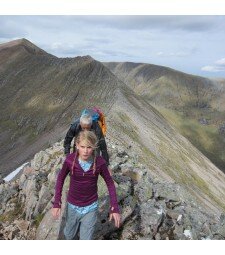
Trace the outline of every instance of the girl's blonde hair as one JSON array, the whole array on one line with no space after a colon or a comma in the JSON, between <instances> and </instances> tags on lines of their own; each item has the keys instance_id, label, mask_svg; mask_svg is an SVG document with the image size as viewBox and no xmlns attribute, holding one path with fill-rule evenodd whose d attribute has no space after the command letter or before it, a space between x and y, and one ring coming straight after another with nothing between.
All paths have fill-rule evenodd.
<instances>
[{"instance_id":1,"label":"girl's blonde hair","mask_svg":"<svg viewBox=\"0 0 225 255\"><path fill-rule=\"evenodd\" d=\"M94 149L93 154L94 158L93 163L93 174L95 174L96 168L96 151L95 151L97 147L98 141L97 137L93 131L83 130L85 131L80 131L78 135L75 140L76 144L78 143L78 145L81 141L85 143L86 146L89 146ZM76 159L78 156L78 152L76 149L75 155L72 166L72 175L73 173L74 167Z\"/></svg>"},{"instance_id":2,"label":"girl's blonde hair","mask_svg":"<svg viewBox=\"0 0 225 255\"><path fill-rule=\"evenodd\" d=\"M98 140L97 137L93 131L83 130L85 131L81 131L78 135L75 140L77 142L75 143L80 143L81 141L85 143L86 146L89 146L93 148L94 149L98 148L97 147Z\"/></svg>"}]
</instances>

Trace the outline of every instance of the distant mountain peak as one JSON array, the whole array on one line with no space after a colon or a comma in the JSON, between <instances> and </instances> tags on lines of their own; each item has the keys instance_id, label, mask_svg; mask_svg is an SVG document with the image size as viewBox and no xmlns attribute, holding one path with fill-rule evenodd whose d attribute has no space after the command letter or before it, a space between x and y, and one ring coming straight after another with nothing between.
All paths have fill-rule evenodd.
<instances>
[{"instance_id":1,"label":"distant mountain peak","mask_svg":"<svg viewBox=\"0 0 225 255\"><path fill-rule=\"evenodd\" d=\"M24 38L20 38L22 39L17 39L12 41L0 44L0 51L3 50L9 49L17 47L24 47L29 53L36 54L49 54L28 40Z\"/></svg>"}]
</instances>

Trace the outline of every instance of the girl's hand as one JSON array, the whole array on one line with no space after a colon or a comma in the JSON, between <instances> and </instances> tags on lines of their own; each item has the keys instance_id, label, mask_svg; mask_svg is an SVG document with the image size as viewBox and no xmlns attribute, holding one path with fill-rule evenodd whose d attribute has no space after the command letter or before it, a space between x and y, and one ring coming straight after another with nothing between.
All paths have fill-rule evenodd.
<instances>
[{"instance_id":1,"label":"girl's hand","mask_svg":"<svg viewBox=\"0 0 225 255\"><path fill-rule=\"evenodd\" d=\"M113 218L115 222L115 225L118 229L120 226L120 222L121 218L120 220L120 214L118 213L110 213L109 221L113 220L111 219Z\"/></svg>"},{"instance_id":2,"label":"girl's hand","mask_svg":"<svg viewBox=\"0 0 225 255\"><path fill-rule=\"evenodd\" d=\"M53 217L56 221L59 217L61 212L61 208L52 208L51 211Z\"/></svg>"},{"instance_id":3,"label":"girl's hand","mask_svg":"<svg viewBox=\"0 0 225 255\"><path fill-rule=\"evenodd\" d=\"M108 170L110 174L111 177L112 175L112 170L109 166L108 169Z\"/></svg>"}]
</instances>

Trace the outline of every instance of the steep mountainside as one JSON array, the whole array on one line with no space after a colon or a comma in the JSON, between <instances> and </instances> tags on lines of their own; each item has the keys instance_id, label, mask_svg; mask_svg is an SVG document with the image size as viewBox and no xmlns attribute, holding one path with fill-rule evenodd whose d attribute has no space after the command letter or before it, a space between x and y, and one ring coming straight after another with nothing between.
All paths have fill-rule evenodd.
<instances>
[{"instance_id":1,"label":"steep mountainside","mask_svg":"<svg viewBox=\"0 0 225 255\"><path fill-rule=\"evenodd\" d=\"M117 63L112 62L108 63L104 63L112 72L136 93L149 101L155 107L173 124L177 127L182 134L186 137L199 149L217 165L221 170L225 171L225 86L223 80L212 80L196 76L183 73L166 67L148 64L124 62L126 63Z\"/></svg>"},{"instance_id":2,"label":"steep mountainside","mask_svg":"<svg viewBox=\"0 0 225 255\"><path fill-rule=\"evenodd\" d=\"M116 89L122 84L111 72L100 63L88 56L84 57L68 58L57 58L45 52L26 40L22 39L1 45L0 50L0 140L1 172L5 175L6 173L25 161L41 149L43 145L48 146L49 142L56 141L64 136L65 132L74 117L79 115L82 108L97 105L103 108L107 112L113 102Z\"/></svg>"},{"instance_id":3,"label":"steep mountainside","mask_svg":"<svg viewBox=\"0 0 225 255\"><path fill-rule=\"evenodd\" d=\"M121 141L129 148L130 145L139 157L139 161L148 165L151 173L157 178L181 184L190 191L189 192L199 198L202 203L212 208L214 207L214 202L224 208L222 196L225 191L224 179L225 175L214 165L184 137L180 135L177 129L170 125L164 117L156 110L151 105L148 100L145 100L139 96L122 91L118 98L118 102L114 104L112 109L113 115L110 125L112 132L111 136L116 140Z\"/></svg>"},{"instance_id":4,"label":"steep mountainside","mask_svg":"<svg viewBox=\"0 0 225 255\"><path fill-rule=\"evenodd\" d=\"M216 80L213 81L202 77L186 74L167 67L148 64L124 62L126 63L118 63L110 62L104 64L123 81L138 94L144 96L149 99L154 103L159 104L179 110L183 110L187 107L194 107L203 108L210 107L214 101L225 95L221 95L221 88ZM225 103L212 106L219 111L225 111Z\"/></svg>"}]
</instances>

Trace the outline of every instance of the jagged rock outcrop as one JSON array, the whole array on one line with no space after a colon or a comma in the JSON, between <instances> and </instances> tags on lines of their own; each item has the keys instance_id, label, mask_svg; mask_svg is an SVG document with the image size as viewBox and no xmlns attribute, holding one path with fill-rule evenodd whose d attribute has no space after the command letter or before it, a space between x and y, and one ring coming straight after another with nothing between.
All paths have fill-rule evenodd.
<instances>
[{"instance_id":1,"label":"jagged rock outcrop","mask_svg":"<svg viewBox=\"0 0 225 255\"><path fill-rule=\"evenodd\" d=\"M153 176L150 169L143 164L138 163L138 158L127 148L117 142L114 145L110 140L109 149L114 179L121 211L122 223L120 228L116 229L113 223L108 221L109 199L107 195L107 188L102 178L99 179L99 216L94 239L158 239L225 239L224 225L225 223L225 216L221 211L221 215L208 212L202 207L198 203L195 197L189 193L186 189L177 183L163 182ZM68 176L66 180L63 191L63 201L61 218L57 220L53 219L51 213L52 201L57 174L61 167L64 157L61 143L55 144L50 148L35 155L29 166L26 166L18 179L9 183L0 184L1 215L0 234L0 239L37 239L41 240L46 239L63 239L62 231L65 224L66 206L66 196L68 188Z\"/></svg>"}]
</instances>

